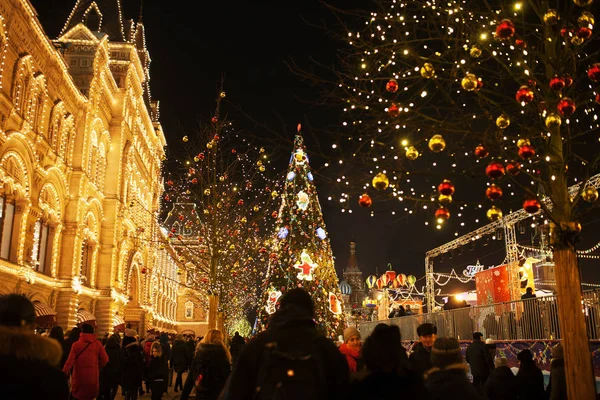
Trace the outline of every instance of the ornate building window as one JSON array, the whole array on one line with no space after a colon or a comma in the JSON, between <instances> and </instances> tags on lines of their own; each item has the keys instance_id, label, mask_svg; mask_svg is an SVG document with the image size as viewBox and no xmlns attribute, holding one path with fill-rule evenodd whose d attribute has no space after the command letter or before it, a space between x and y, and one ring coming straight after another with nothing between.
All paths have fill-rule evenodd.
<instances>
[{"instance_id":1,"label":"ornate building window","mask_svg":"<svg viewBox=\"0 0 600 400\"><path fill-rule=\"evenodd\" d=\"M34 226L32 258L36 271L49 275L50 267L49 263L51 251L51 243L49 239L50 228L49 225L41 220L38 220Z\"/></svg>"},{"instance_id":2,"label":"ornate building window","mask_svg":"<svg viewBox=\"0 0 600 400\"><path fill-rule=\"evenodd\" d=\"M90 287L91 283L93 262L94 248L93 244L88 240L90 239L85 239L82 244L81 253L81 261L80 274L82 277L84 284Z\"/></svg>"},{"instance_id":3,"label":"ornate building window","mask_svg":"<svg viewBox=\"0 0 600 400\"><path fill-rule=\"evenodd\" d=\"M193 302L189 301L185 303L185 318L188 319L193 319L194 315L194 306Z\"/></svg>"},{"instance_id":4,"label":"ornate building window","mask_svg":"<svg viewBox=\"0 0 600 400\"><path fill-rule=\"evenodd\" d=\"M0 258L7 260L10 255L12 234L14 222L15 210L15 205L7 200L6 197L0 197Z\"/></svg>"}]
</instances>

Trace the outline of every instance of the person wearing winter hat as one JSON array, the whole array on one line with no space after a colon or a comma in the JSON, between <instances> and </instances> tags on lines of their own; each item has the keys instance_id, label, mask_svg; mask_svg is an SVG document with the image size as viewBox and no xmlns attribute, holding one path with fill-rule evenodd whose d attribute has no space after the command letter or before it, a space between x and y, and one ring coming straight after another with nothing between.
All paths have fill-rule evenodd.
<instances>
[{"instance_id":1,"label":"person wearing winter hat","mask_svg":"<svg viewBox=\"0 0 600 400\"><path fill-rule=\"evenodd\" d=\"M550 379L546 391L549 396L550 400L563 400L567 399L566 382L566 377L564 363L564 350L561 344L559 343L551 349L552 361L551 360Z\"/></svg>"},{"instance_id":2,"label":"person wearing winter hat","mask_svg":"<svg viewBox=\"0 0 600 400\"><path fill-rule=\"evenodd\" d=\"M360 355L361 343L361 338L360 333L355 327L348 327L343 331L344 343L340 347L340 352L345 356L349 369L351 375L355 374L363 369L364 364Z\"/></svg>"},{"instance_id":3,"label":"person wearing winter hat","mask_svg":"<svg viewBox=\"0 0 600 400\"><path fill-rule=\"evenodd\" d=\"M436 339L431 350L431 360L434 366L427 374L426 385L429 395L429 400L437 400L448 399L451 393L453 399L458 398L466 400L479 400L480 397L476 390L467 377L468 365L464 362L458 340L454 338L445 337L441 337Z\"/></svg>"},{"instance_id":4,"label":"person wearing winter hat","mask_svg":"<svg viewBox=\"0 0 600 400\"><path fill-rule=\"evenodd\" d=\"M413 346L409 359L412 369L422 377L429 369L433 368L433 365L431 361L431 349L436 338L437 334L437 327L430 323L423 323L417 327L417 334L419 337L419 343Z\"/></svg>"}]
</instances>

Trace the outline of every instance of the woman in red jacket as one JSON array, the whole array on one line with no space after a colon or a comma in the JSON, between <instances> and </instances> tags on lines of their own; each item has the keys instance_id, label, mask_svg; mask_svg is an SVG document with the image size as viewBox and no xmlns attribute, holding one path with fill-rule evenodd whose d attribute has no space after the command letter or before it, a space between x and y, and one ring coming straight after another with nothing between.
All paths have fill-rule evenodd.
<instances>
[{"instance_id":1,"label":"woman in red jacket","mask_svg":"<svg viewBox=\"0 0 600 400\"><path fill-rule=\"evenodd\" d=\"M364 364L360 354L361 346L361 340L360 333L355 327L348 327L343 331L344 343L340 347L340 352L345 356L351 375L352 376L364 369Z\"/></svg>"},{"instance_id":2,"label":"woman in red jacket","mask_svg":"<svg viewBox=\"0 0 600 400\"><path fill-rule=\"evenodd\" d=\"M94 334L94 330L92 326L85 323L82 327L82 332L78 341L73 344L68 358L63 368L63 372L68 375L72 372L71 379L71 392L75 400L92 400L98 396L99 386L99 371L108 361L108 356L104 348L101 343Z\"/></svg>"}]
</instances>

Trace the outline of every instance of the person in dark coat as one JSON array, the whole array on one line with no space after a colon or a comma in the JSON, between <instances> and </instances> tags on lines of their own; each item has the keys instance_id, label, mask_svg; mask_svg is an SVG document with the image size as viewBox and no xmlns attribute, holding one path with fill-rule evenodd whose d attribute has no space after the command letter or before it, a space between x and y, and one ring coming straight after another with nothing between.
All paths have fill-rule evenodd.
<instances>
[{"instance_id":1,"label":"person in dark coat","mask_svg":"<svg viewBox=\"0 0 600 400\"><path fill-rule=\"evenodd\" d=\"M533 354L528 348L518 353L517 358L520 363L519 370L517 374L517 380L519 392L519 398L530 400L545 400L544 380L542 371L538 368L533 359Z\"/></svg>"},{"instance_id":2,"label":"person in dark coat","mask_svg":"<svg viewBox=\"0 0 600 400\"><path fill-rule=\"evenodd\" d=\"M560 343L552 348L551 353L552 354L551 369L549 384L546 390L550 400L567 400L567 393L566 378L564 362L564 351L562 346Z\"/></svg>"},{"instance_id":3,"label":"person in dark coat","mask_svg":"<svg viewBox=\"0 0 600 400\"><path fill-rule=\"evenodd\" d=\"M107 339L105 346L105 350L109 358L108 362L100 372L100 387L99 400L114 400L116 396L121 379L121 363L122 355L120 343L120 336L117 334L113 334Z\"/></svg>"},{"instance_id":4,"label":"person in dark coat","mask_svg":"<svg viewBox=\"0 0 600 400\"><path fill-rule=\"evenodd\" d=\"M489 353L488 362L490 374L496 367L494 363L494 361L496 357L497 346L494 340L490 338L489 338L485 340L485 345Z\"/></svg>"},{"instance_id":5,"label":"person in dark coat","mask_svg":"<svg viewBox=\"0 0 600 400\"><path fill-rule=\"evenodd\" d=\"M362 357L366 366L366 371L352 384L350 392L350 400L376 399L381 400L394 400L399 398L399 388L403 398L410 399L427 399L427 392L424 386L423 377L411 370L406 351L401 343L401 336L399 328L394 325L378 324L362 346Z\"/></svg>"},{"instance_id":6,"label":"person in dark coat","mask_svg":"<svg viewBox=\"0 0 600 400\"><path fill-rule=\"evenodd\" d=\"M135 331L127 328L122 343L122 364L121 383L124 394L124 400L137 400L138 392L142 385L142 381L145 374L145 367L143 357L143 352L136 337L137 335Z\"/></svg>"},{"instance_id":7,"label":"person in dark coat","mask_svg":"<svg viewBox=\"0 0 600 400\"><path fill-rule=\"evenodd\" d=\"M431 350L437 335L437 327L430 323L424 323L418 326L417 331L420 340L413 348L409 358L411 368L421 376L424 376L425 373L433 367L431 359Z\"/></svg>"},{"instance_id":8,"label":"person in dark coat","mask_svg":"<svg viewBox=\"0 0 600 400\"><path fill-rule=\"evenodd\" d=\"M187 344L183 340L183 335L177 335L175 340L173 344L171 361L171 365L177 375L175 380L174 391L177 392L183 388L183 383L182 376L185 371L189 368L190 360Z\"/></svg>"},{"instance_id":9,"label":"person in dark coat","mask_svg":"<svg viewBox=\"0 0 600 400\"><path fill-rule=\"evenodd\" d=\"M508 362L506 358L500 357L494 359L495 368L491 373L484 387L484 392L487 400L518 400L518 384L516 376L508 366Z\"/></svg>"},{"instance_id":10,"label":"person in dark coat","mask_svg":"<svg viewBox=\"0 0 600 400\"><path fill-rule=\"evenodd\" d=\"M431 351L431 359L434 366L427 374L425 385L427 389L429 400L478 400L482 399L467 377L468 365L464 363L460 348L459 342L454 338L442 337L436 339Z\"/></svg>"},{"instance_id":11,"label":"person in dark coat","mask_svg":"<svg viewBox=\"0 0 600 400\"><path fill-rule=\"evenodd\" d=\"M163 393L167 391L167 381L169 373L168 363L162 352L162 347L160 343L155 341L151 346L151 355L152 357L149 364L147 374L151 395L151 400L159 400L163 397Z\"/></svg>"},{"instance_id":12,"label":"person in dark coat","mask_svg":"<svg viewBox=\"0 0 600 400\"><path fill-rule=\"evenodd\" d=\"M231 356L223 341L223 335L219 330L211 329L207 333L199 345L191 365L190 370L181 394L181 400L187 400L193 387L196 386L196 400L216 400L224 387L231 370ZM202 376L200 385L197 385L200 374Z\"/></svg>"},{"instance_id":13,"label":"person in dark coat","mask_svg":"<svg viewBox=\"0 0 600 400\"><path fill-rule=\"evenodd\" d=\"M473 383L481 393L490 373L490 356L489 351L482 339L483 335L480 331L473 334L473 340L471 344L469 344L466 350L466 360L470 367L471 373L473 377Z\"/></svg>"},{"instance_id":14,"label":"person in dark coat","mask_svg":"<svg viewBox=\"0 0 600 400\"><path fill-rule=\"evenodd\" d=\"M109 359L107 353L95 334L93 327L89 324L83 324L79 341L73 344L68 359L63 367L63 371L67 376L71 373L71 392L74 398L78 400L93 400L98 396L99 390L99 379L100 369L106 365Z\"/></svg>"},{"instance_id":15,"label":"person in dark coat","mask_svg":"<svg viewBox=\"0 0 600 400\"><path fill-rule=\"evenodd\" d=\"M0 296L0 398L7 399L32 400L45 399L66 400L69 396L69 389L67 379L59 368L62 357L62 349L58 342L52 339L34 334L34 326L36 316L34 306L26 297L14 294Z\"/></svg>"},{"instance_id":16,"label":"person in dark coat","mask_svg":"<svg viewBox=\"0 0 600 400\"><path fill-rule=\"evenodd\" d=\"M159 341L162 347L163 355L167 360L170 360L172 356L172 348L170 343L169 342L169 338L167 334L166 333L162 333L159 338Z\"/></svg>"},{"instance_id":17,"label":"person in dark coat","mask_svg":"<svg viewBox=\"0 0 600 400\"><path fill-rule=\"evenodd\" d=\"M70 349L67 344L64 336L64 332L61 326L54 326L50 332L49 337L57 341L61 346L63 353L61 360L60 367L62 369L68 357Z\"/></svg>"},{"instance_id":18,"label":"person in dark coat","mask_svg":"<svg viewBox=\"0 0 600 400\"><path fill-rule=\"evenodd\" d=\"M81 334L81 329L78 327L73 327L68 334L68 338L65 340L65 344L66 356L68 358L71 349L73 344L78 341ZM66 358L65 361L66 363Z\"/></svg>"},{"instance_id":19,"label":"person in dark coat","mask_svg":"<svg viewBox=\"0 0 600 400\"><path fill-rule=\"evenodd\" d=\"M239 355L245 344L245 341L243 337L236 331L231 339L230 344L230 350L232 357L232 361L234 365Z\"/></svg>"},{"instance_id":20,"label":"person in dark coat","mask_svg":"<svg viewBox=\"0 0 600 400\"><path fill-rule=\"evenodd\" d=\"M309 345L318 353L324 376L322 377L324 398L331 400L347 400L349 392L349 373L347 363L333 342L318 332L314 319L314 305L310 294L301 288L296 288L287 291L280 299L280 308L271 317L266 331L261 332L246 345L241 353L223 393L223 400L249 400L254 398L259 380L258 373L261 368L261 362L267 351L267 344L276 346L282 349L293 349L301 351Z\"/></svg>"}]
</instances>

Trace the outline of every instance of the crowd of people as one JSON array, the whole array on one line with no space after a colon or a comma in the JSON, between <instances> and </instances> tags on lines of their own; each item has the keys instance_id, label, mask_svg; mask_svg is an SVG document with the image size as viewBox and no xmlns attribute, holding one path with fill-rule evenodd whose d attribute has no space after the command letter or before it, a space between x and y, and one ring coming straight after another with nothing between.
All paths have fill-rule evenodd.
<instances>
[{"instance_id":1,"label":"crowd of people","mask_svg":"<svg viewBox=\"0 0 600 400\"><path fill-rule=\"evenodd\" d=\"M199 400L333 399L441 399L499 399L558 400L567 398L562 346L553 347L550 384L544 389L544 378L529 349L518 353L519 366L516 375L508 365L507 359L497 356L494 341L484 341L481 333L475 332L464 357L458 339L438 336L436 325L425 323L418 327L419 342L414 345L409 356L402 343L400 329L395 325L379 324L363 342L360 333L354 326L344 329L342 342L336 344L321 333L314 322L314 305L310 296L303 288L288 290L280 300L280 308L272 315L267 328L247 343L236 331L229 348L221 331L212 329L197 343L192 339L178 336L171 342L165 334L158 337L149 334L143 341L132 329L125 330L124 335L114 334L103 341L96 337L93 326L86 324L71 330L66 338L61 328L55 327L46 338L34 333L35 309L27 298L15 294L0 296L0 389L3 399L114 399L120 388L125 400L136 400L139 394L149 391L153 400L162 399L174 373L175 381L173 389L184 400L193 395Z\"/></svg>"}]
</instances>

